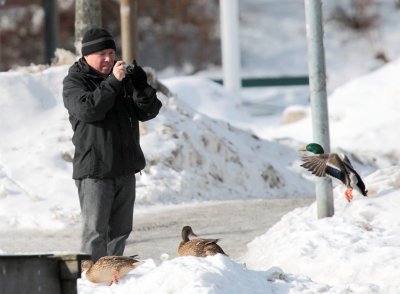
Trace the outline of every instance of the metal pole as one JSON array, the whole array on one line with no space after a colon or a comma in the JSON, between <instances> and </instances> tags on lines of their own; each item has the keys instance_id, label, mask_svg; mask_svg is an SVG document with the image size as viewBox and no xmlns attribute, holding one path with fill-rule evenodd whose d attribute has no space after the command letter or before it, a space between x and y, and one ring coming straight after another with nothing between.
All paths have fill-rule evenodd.
<instances>
[{"instance_id":1,"label":"metal pole","mask_svg":"<svg viewBox=\"0 0 400 294\"><path fill-rule=\"evenodd\" d=\"M234 93L238 93L241 87L240 68L240 59L239 34L238 15L239 17L238 8L238 0L220 0L220 12L221 34L222 62L224 87Z\"/></svg>"},{"instance_id":2,"label":"metal pole","mask_svg":"<svg viewBox=\"0 0 400 294\"><path fill-rule=\"evenodd\" d=\"M45 37L45 59L46 63L50 64L55 55L55 51L58 44L58 20L57 5L56 0L44 0L43 5L44 5L45 17L44 29Z\"/></svg>"},{"instance_id":3,"label":"metal pole","mask_svg":"<svg viewBox=\"0 0 400 294\"><path fill-rule=\"evenodd\" d=\"M307 33L308 59L308 68L310 80L310 93L313 134L314 141L322 145L326 153L330 153L329 123L328 116L327 94L326 91L326 79L325 62L323 41L322 6L321 0L305 0L306 29ZM332 182L329 178L325 177L316 179L316 198L317 202L318 218L331 217L334 213Z\"/></svg>"},{"instance_id":4,"label":"metal pole","mask_svg":"<svg viewBox=\"0 0 400 294\"><path fill-rule=\"evenodd\" d=\"M121 0L120 5L121 27L121 39L122 59L129 63L138 58L137 41L137 0Z\"/></svg>"}]
</instances>

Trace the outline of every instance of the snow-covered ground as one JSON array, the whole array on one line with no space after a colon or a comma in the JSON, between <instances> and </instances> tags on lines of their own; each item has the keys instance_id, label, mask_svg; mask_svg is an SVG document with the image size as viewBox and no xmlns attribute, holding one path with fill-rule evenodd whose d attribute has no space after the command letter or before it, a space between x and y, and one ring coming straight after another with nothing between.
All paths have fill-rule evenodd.
<instances>
[{"instance_id":1,"label":"snow-covered ground","mask_svg":"<svg viewBox=\"0 0 400 294\"><path fill-rule=\"evenodd\" d=\"M396 59L374 71L378 65L376 60L362 58L360 51L370 41L361 39L351 40L350 35L333 38L340 32L328 24L326 36L331 145L332 150L346 152L363 178L369 192L368 199L357 194L353 202L347 203L343 196L344 188L335 184L335 216L317 220L315 204L292 211L268 231L248 244L248 252L242 260L231 260L227 257L217 256L205 258L184 257L161 260L145 259L144 264L124 277L118 286L93 285L84 279L79 280L79 293L393 293L400 293L400 281L396 278L400 268L400 221L398 214L400 204L399 133L397 129L400 122L399 109L400 86L398 82L400 60ZM138 191L135 214L150 209L161 209L167 205L194 204L205 201L258 198L311 197L314 193L313 177L299 166L301 154L296 149L312 141L311 120L306 87L279 89L245 89L240 97L242 104L234 101L231 94L202 75L194 77L172 77L161 79L175 94L175 98L163 98L164 108L157 118L144 124L142 144L149 166L137 177ZM25 71L0 73L0 229L57 229L79 225L79 206L75 187L71 178L72 170L70 159L73 154L72 133L62 101L62 80L69 66L55 66L33 74ZM262 43L264 32L244 29L241 38L247 38L242 47L245 74L260 73L265 66L267 73L276 74L279 68L292 66L292 73L302 73L306 66L306 52L303 27L298 24L303 20L302 14L292 17L286 15L279 20L283 33L274 32L277 42ZM392 14L383 1L378 8L388 13L386 22L382 26L383 38L389 45L391 56L400 56L400 39L393 37L395 10ZM262 19L260 10L254 9L255 0L247 0L242 13L244 24ZM280 105L272 115L254 115L254 108L264 109L278 97ZM282 66L269 58L271 50L289 64ZM293 40L293 62L287 61L287 47ZM298 28L288 42L284 33L294 27ZM275 12L285 9L274 6ZM270 28L266 20L264 28Z\"/></svg>"}]
</instances>

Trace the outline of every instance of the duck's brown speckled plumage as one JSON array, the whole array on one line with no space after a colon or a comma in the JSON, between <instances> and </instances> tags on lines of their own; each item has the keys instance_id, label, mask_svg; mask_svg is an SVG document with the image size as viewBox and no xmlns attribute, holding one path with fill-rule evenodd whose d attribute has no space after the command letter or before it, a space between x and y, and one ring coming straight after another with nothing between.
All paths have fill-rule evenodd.
<instances>
[{"instance_id":1,"label":"duck's brown speckled plumage","mask_svg":"<svg viewBox=\"0 0 400 294\"><path fill-rule=\"evenodd\" d=\"M119 278L139 266L141 262L135 258L136 256L128 257L130 256L104 256L99 259L95 264L90 260L86 260L82 261L82 271L86 271L85 275L87 279L91 282L96 283L109 283L110 285L113 283L118 283Z\"/></svg>"},{"instance_id":2,"label":"duck's brown speckled plumage","mask_svg":"<svg viewBox=\"0 0 400 294\"><path fill-rule=\"evenodd\" d=\"M178 250L178 256L191 256L204 257L220 253L221 254L227 255L223 250L217 243L220 239L201 239L201 238L190 240L189 235L197 237L193 232L192 228L189 226L185 226L182 230L182 240L179 245Z\"/></svg>"}]
</instances>

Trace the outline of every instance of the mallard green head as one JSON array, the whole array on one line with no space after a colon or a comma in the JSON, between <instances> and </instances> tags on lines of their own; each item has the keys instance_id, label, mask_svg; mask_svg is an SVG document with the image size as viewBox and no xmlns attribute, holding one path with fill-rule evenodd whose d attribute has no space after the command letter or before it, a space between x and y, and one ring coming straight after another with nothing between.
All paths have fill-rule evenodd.
<instances>
[{"instance_id":1,"label":"mallard green head","mask_svg":"<svg viewBox=\"0 0 400 294\"><path fill-rule=\"evenodd\" d=\"M311 143L299 149L299 151L307 151L311 152L315 154L323 154L324 152L324 150L322 146L316 143Z\"/></svg>"}]
</instances>

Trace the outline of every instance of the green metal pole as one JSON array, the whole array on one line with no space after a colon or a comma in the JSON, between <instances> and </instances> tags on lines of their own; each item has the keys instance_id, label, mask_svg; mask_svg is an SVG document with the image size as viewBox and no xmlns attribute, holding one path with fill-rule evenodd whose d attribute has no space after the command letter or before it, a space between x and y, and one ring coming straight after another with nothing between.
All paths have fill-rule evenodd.
<instances>
[{"instance_id":1,"label":"green metal pole","mask_svg":"<svg viewBox=\"0 0 400 294\"><path fill-rule=\"evenodd\" d=\"M310 81L310 91L311 109L314 141L322 145L326 153L330 152L330 147L329 124L326 85L326 78L325 61L323 41L322 8L322 4L321 0L305 0L305 9L308 53L308 66ZM321 218L333 216L334 212L333 196L332 183L330 179L326 177L322 178L316 178L316 192L317 210L318 218Z\"/></svg>"},{"instance_id":2,"label":"green metal pole","mask_svg":"<svg viewBox=\"0 0 400 294\"><path fill-rule=\"evenodd\" d=\"M58 45L58 15L57 4L56 0L44 0L43 2L45 14L44 32L45 34L45 57L46 63L50 64L55 55L55 51Z\"/></svg>"}]
</instances>

